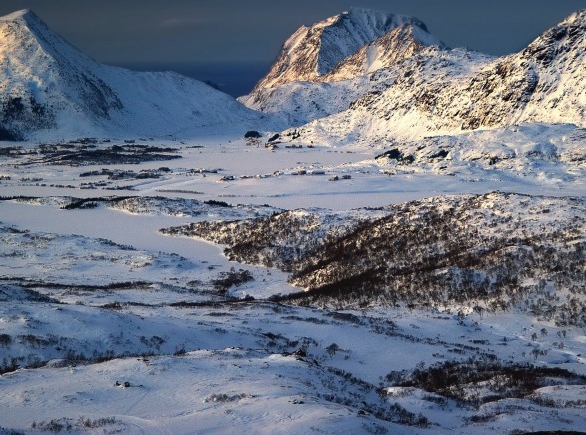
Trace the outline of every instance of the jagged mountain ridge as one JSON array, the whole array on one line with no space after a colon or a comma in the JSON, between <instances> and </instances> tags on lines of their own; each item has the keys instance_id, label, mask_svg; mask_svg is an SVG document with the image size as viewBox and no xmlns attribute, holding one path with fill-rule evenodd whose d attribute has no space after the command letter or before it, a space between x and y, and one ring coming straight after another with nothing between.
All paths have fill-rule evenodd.
<instances>
[{"instance_id":1,"label":"jagged mountain ridge","mask_svg":"<svg viewBox=\"0 0 586 435\"><path fill-rule=\"evenodd\" d=\"M586 124L584 113L585 103L583 79L586 73L584 66L584 49L586 45L586 10L574 14L536 39L525 49L519 53L497 59L480 71L467 77L461 77L445 82L422 83L419 87L409 86L408 82L398 83L396 89L390 88L373 109L372 115L393 118L397 112L405 116L413 115L428 119L438 130L446 129L452 132L460 130L474 130L480 128L503 127L527 122L572 123L582 126ZM398 94L405 95L402 100Z\"/></svg>"},{"instance_id":2,"label":"jagged mountain ridge","mask_svg":"<svg viewBox=\"0 0 586 435\"><path fill-rule=\"evenodd\" d=\"M396 28L406 25L420 28L420 34L426 33L425 25L417 18L391 14L359 8L352 8L347 11L314 24L310 27L302 26L285 42L277 59L266 76L256 85L255 90L266 88L273 88L290 82L323 80L333 70L348 57L357 53L360 49Z\"/></svg>"},{"instance_id":3,"label":"jagged mountain ridge","mask_svg":"<svg viewBox=\"0 0 586 435\"><path fill-rule=\"evenodd\" d=\"M422 51L431 46L443 49L447 48L442 42L429 33L423 23L414 24L410 23L404 23L364 46L354 54L349 56L336 65L321 81L332 81L343 80L364 75L395 64L400 61Z\"/></svg>"},{"instance_id":4,"label":"jagged mountain ridge","mask_svg":"<svg viewBox=\"0 0 586 435\"><path fill-rule=\"evenodd\" d=\"M0 138L9 140L30 138L36 134L46 137L131 135L180 135L206 125L256 118L256 114L245 108L228 96L200 82L172 73L141 73L100 64L79 51L54 32L30 10L22 10L0 18L0 95L2 112L0 116Z\"/></svg>"},{"instance_id":5,"label":"jagged mountain ridge","mask_svg":"<svg viewBox=\"0 0 586 435\"><path fill-rule=\"evenodd\" d=\"M527 47L518 53L498 58L493 58L463 49L447 50L440 47L422 47L406 56L400 56L374 73L362 63L347 61L360 66L354 71L363 71L363 76L352 79L356 83L366 84L362 90L356 88L351 95L347 91L348 85L343 82L331 84L329 97L320 93L320 100L349 102L347 110L336 110L343 104L336 104L326 118L311 121L295 133L301 133L300 140L310 142L348 143L358 140L371 145L380 145L398 139L416 139L432 135L457 134L482 128L497 128L526 123L569 123L584 127L586 123L585 111L586 101L583 82L586 39L586 11L581 11L572 15L537 38ZM274 113L281 109L290 117L291 111L271 99L272 94L279 98L298 101L296 113L313 113L311 96L319 83L296 83L297 89L281 87L252 94L242 101L256 109ZM303 93L304 99L287 96L288 92ZM366 52L372 47L367 45L359 51ZM296 115L295 119L302 120L303 116Z\"/></svg>"},{"instance_id":6,"label":"jagged mountain ridge","mask_svg":"<svg viewBox=\"0 0 586 435\"><path fill-rule=\"evenodd\" d=\"M300 126L313 120L334 114L347 109L350 103L368 92L379 92L385 88L389 74L382 74L373 81L369 74L394 65L404 59L426 50L441 51L447 49L443 43L428 32L425 24L415 18L386 14L390 30L366 43L347 57L337 56L336 63L327 73L319 74L316 69L320 54L328 49L319 37L331 23L346 22L361 24L379 20L386 15L378 12L361 9L351 9L350 11L330 18L313 25L311 28L301 27L285 44L278 59L269 72L248 95L238 98L248 107L265 113L280 114L291 126ZM347 40L338 41L338 45L348 44ZM362 33L374 33L363 30ZM354 18L357 14L361 20ZM331 38L326 42L332 44Z\"/></svg>"}]
</instances>

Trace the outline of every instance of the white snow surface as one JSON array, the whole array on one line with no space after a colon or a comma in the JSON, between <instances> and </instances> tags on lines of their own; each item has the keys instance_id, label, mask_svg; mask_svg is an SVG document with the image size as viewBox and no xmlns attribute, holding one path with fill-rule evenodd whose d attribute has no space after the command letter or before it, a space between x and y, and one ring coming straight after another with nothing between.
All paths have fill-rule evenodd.
<instances>
[{"instance_id":1,"label":"white snow surface","mask_svg":"<svg viewBox=\"0 0 586 435\"><path fill-rule=\"evenodd\" d=\"M315 212L326 206L354 216L379 210L349 210L365 206L375 207L435 195L501 190L560 196L585 194L581 162L564 163L544 155L524 155L490 165L482 159L464 158L479 143L494 154L505 137L517 138L507 145L512 151L549 149L548 140L560 149L581 131L569 126L527 126L516 131L486 132L444 140L462 147L449 162L451 174L446 174L441 162L416 163L410 168L373 158L377 152L360 146L287 148L282 143L273 151L236 137L210 136L198 141L155 144L175 147L183 158L169 161L107 166L126 171L156 170L164 164L170 170L158 178L110 180L106 175L79 176L90 171L100 172L104 165L68 166L30 162L31 156L2 157L0 188L3 196L33 195L37 198L0 202L0 300L0 334L11 336L10 344L0 344L3 359L19 358L20 369L0 376L0 428L34 434L41 428L70 425L72 433L123 431L133 433L372 433L506 432L512 430L578 429L586 424L580 403L583 387L578 385L538 390L541 402L509 399L470 409L451 402L439 402L420 389L391 387L383 398L357 379L376 387L390 371L411 370L420 362L427 365L488 351L503 360L566 368L583 375L586 338L579 328L559 327L524 313L467 314L463 319L455 314L461 308L446 306L441 311L394 309L342 312L355 317L344 317L326 309L293 307L266 301L271 295L300 291L288 285L286 273L260 266L232 263L221 255L221 248L198 240L163 236L157 229L208 219L242 219L300 207ZM254 296L255 301L227 303L216 292L213 281L231 270L248 270L255 279L228 290L236 300ZM372 410L395 404L432 422L426 429L377 418ZM136 198L83 210L62 210L74 198L108 197L127 194ZM201 202L212 200L244 205L230 208ZM548 400L579 405L547 407ZM307 349L306 358L292 354L300 348ZM558 347L563 329L564 348ZM526 172L519 172L515 164L522 164ZM34 151L34 141L24 147Z\"/></svg>"},{"instance_id":2,"label":"white snow surface","mask_svg":"<svg viewBox=\"0 0 586 435\"><path fill-rule=\"evenodd\" d=\"M583 383L544 384L526 397L496 399L471 406L417 388L392 385L391 376L451 361L493 357L502 362L568 370L586 377L586 337L583 328L558 325L524 311L477 312L467 305L341 309L276 303L272 297L302 291L288 283L288 273L267 267L228 261L221 247L194 238L165 236L158 230L203 221L253 219L293 209L300 218L310 213L335 217L319 228L323 234L344 220L381 216L387 205L431 197L426 203L441 203L444 196L500 191L531 195L533 199L508 201L518 219L526 212L531 226L554 234L556 221L572 222L571 196L584 198L586 190L581 53L572 43L581 41L584 13L576 14L534 42L528 50L500 60L464 50L447 50L414 28L409 29L424 45L391 66L377 70L381 53L375 41L410 20L355 9L300 32L290 43L299 45L312 30L339 49L328 52L339 62L372 42L352 66L365 73L331 82L294 82L256 93L265 115L256 114L209 87L174 74L136 73L95 63L48 30L33 13L25 10L0 18L0 84L3 97L33 96L39 107L55 106L49 117L35 118L40 109L26 97L21 101L31 112L10 126L34 130L25 143L0 142L0 434L58 431L65 433L273 433L294 434L321 433L509 433L515 431L582 430L586 423ZM464 128L451 110L473 106L478 90L495 85L487 104L498 101L511 84L528 84L533 72L539 75L539 84L523 108L490 112L502 118L483 118L477 128ZM463 393L484 397L491 392L487 384L464 385ZM487 196L486 210L499 210L501 193ZM261 138L243 139L244 131L258 128ZM292 127L291 128L269 144L267 140L286 125ZM144 161L119 160L145 154ZM101 140L66 140L92 136ZM66 209L76 202L82 209Z\"/></svg>"}]
</instances>

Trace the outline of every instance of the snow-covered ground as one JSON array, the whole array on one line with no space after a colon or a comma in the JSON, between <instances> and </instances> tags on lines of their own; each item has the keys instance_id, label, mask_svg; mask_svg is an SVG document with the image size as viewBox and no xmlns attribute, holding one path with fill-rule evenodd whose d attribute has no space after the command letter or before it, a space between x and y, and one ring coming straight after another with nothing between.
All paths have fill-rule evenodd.
<instances>
[{"instance_id":1,"label":"snow-covered ground","mask_svg":"<svg viewBox=\"0 0 586 435\"><path fill-rule=\"evenodd\" d=\"M2 34L0 49L2 107L0 135L3 139L29 138L29 143L0 142L0 434L55 432L82 433L372 433L491 433L580 430L586 426L586 325L584 209L585 183L583 68L586 14L579 12L543 34L520 53L497 59L462 49L448 50L414 18L355 9L298 31L287 43L275 66L250 95L241 99L257 113L203 84L169 73L136 73L95 63L48 29L34 13L24 10L0 19ZM220 247L198 237L227 244Z\"/></svg>"},{"instance_id":2,"label":"snow-covered ground","mask_svg":"<svg viewBox=\"0 0 586 435\"><path fill-rule=\"evenodd\" d=\"M322 146L295 148L284 142L271 151L264 146L268 134L257 143L234 135L208 136L192 142L139 142L135 143L175 149L180 158L122 165L92 161L68 165L44 160L35 143L24 144L19 156L4 156L0 162L0 330L0 431L32 433L61 429L76 433L435 433L500 433L516 430L578 430L586 426L584 410L586 337L582 328L555 325L523 312L458 312L458 307L446 306L438 310L404 306L355 310L295 306L271 301L271 296L300 291L287 283L287 274L276 269L227 261L221 247L196 239L165 236L158 230L205 220L235 220L272 215L285 209L338 210L379 207L432 196L484 193L496 190L554 196L584 196L583 171L580 162L553 162L540 155L523 155L493 164L465 158L467 141L448 163L418 160L407 166L376 157L386 150L356 146ZM463 400L396 381L399 377L440 364L470 360L570 370L577 378L551 373L527 393L508 396L486 380L463 386ZM469 143L507 141L505 132L466 137ZM516 151L533 136L530 130L518 143L506 142ZM119 143L115 141L95 145L102 149Z\"/></svg>"}]
</instances>

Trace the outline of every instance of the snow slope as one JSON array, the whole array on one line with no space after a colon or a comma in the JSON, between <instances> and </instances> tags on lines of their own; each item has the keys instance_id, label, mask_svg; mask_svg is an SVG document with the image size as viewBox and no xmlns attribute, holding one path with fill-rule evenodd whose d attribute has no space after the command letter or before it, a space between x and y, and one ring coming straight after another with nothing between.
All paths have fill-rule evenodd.
<instances>
[{"instance_id":1,"label":"snow slope","mask_svg":"<svg viewBox=\"0 0 586 435\"><path fill-rule=\"evenodd\" d=\"M0 340L1 362L0 433L29 433L48 432L97 433L121 431L128 433L408 433L500 433L518 430L577 430L585 425L583 396L586 382L583 356L586 342L582 328L558 325L518 310L478 313L447 304L437 309L375 308L355 310L295 306L263 300L244 300L224 296L212 284L229 265L226 260L202 251L195 240L189 258L155 251L161 236L147 229L142 214L192 210L194 217L206 207L200 203L144 198L145 202L124 205L139 215L122 215L130 227L121 233L115 211L102 206L86 210L62 210L56 206L68 198L47 198L29 203L0 202L4 224L0 227ZM412 373L448 364L465 365L467 360L493 364L503 373L456 385L454 392L405 385ZM551 370L522 395L510 386L506 372L510 364L513 369ZM274 277L266 270L245 266L256 278L248 284L253 294L262 295L268 279L274 279L272 292L286 287L284 276ZM526 197L532 207L571 201ZM531 226L554 222L548 214L534 213ZM356 210L338 216L374 216L382 210ZM115 223L99 230L108 239L91 237L98 221ZM500 194L487 196L498 221ZM218 219L233 219L234 208L220 208ZM115 241L152 246L150 250L132 249ZM38 226L55 230L61 221L63 234L36 230ZM570 218L570 210L551 211L559 218ZM67 235L67 223L84 236ZM443 198L426 201L441 206ZM323 231L337 230L337 221ZM210 204L208 214L218 206Z\"/></svg>"},{"instance_id":2,"label":"snow slope","mask_svg":"<svg viewBox=\"0 0 586 435\"><path fill-rule=\"evenodd\" d=\"M172 73L140 73L100 64L81 53L49 29L32 11L24 10L0 18L0 99L3 107L0 116L0 139L18 139L35 137L52 138L95 136L171 136L179 137L192 135L205 126L257 120L258 116L242 106L230 97L200 82Z\"/></svg>"},{"instance_id":3,"label":"snow slope","mask_svg":"<svg viewBox=\"0 0 586 435\"><path fill-rule=\"evenodd\" d=\"M296 81L278 86L256 89L250 94L238 99L246 106L264 113L280 117L287 126L301 126L314 120L326 117L346 110L352 102L362 96L367 91L374 92L384 88L384 80L370 80L365 75L353 79L331 82L302 82Z\"/></svg>"},{"instance_id":4,"label":"snow slope","mask_svg":"<svg viewBox=\"0 0 586 435\"><path fill-rule=\"evenodd\" d=\"M373 41L365 45L355 53L347 57L335 66L322 80L327 81L336 81L361 76L393 65L401 60L409 57L432 46L445 50L443 43L428 32L424 24L415 22L402 24Z\"/></svg>"}]
</instances>

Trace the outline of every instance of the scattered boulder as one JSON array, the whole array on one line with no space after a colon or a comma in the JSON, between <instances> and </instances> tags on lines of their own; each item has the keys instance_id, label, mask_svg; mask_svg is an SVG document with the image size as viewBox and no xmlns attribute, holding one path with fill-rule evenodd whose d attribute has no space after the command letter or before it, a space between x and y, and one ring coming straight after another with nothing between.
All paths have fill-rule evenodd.
<instances>
[{"instance_id":1,"label":"scattered boulder","mask_svg":"<svg viewBox=\"0 0 586 435\"><path fill-rule=\"evenodd\" d=\"M391 160L396 160L397 163L408 164L413 163L415 159L413 155L409 155L405 156L402 151L397 148L392 149L387 151L382 154L376 156L375 159L378 160L384 158Z\"/></svg>"},{"instance_id":2,"label":"scattered boulder","mask_svg":"<svg viewBox=\"0 0 586 435\"><path fill-rule=\"evenodd\" d=\"M244 136L245 139L257 139L263 136L256 130L250 130L246 132Z\"/></svg>"}]
</instances>

